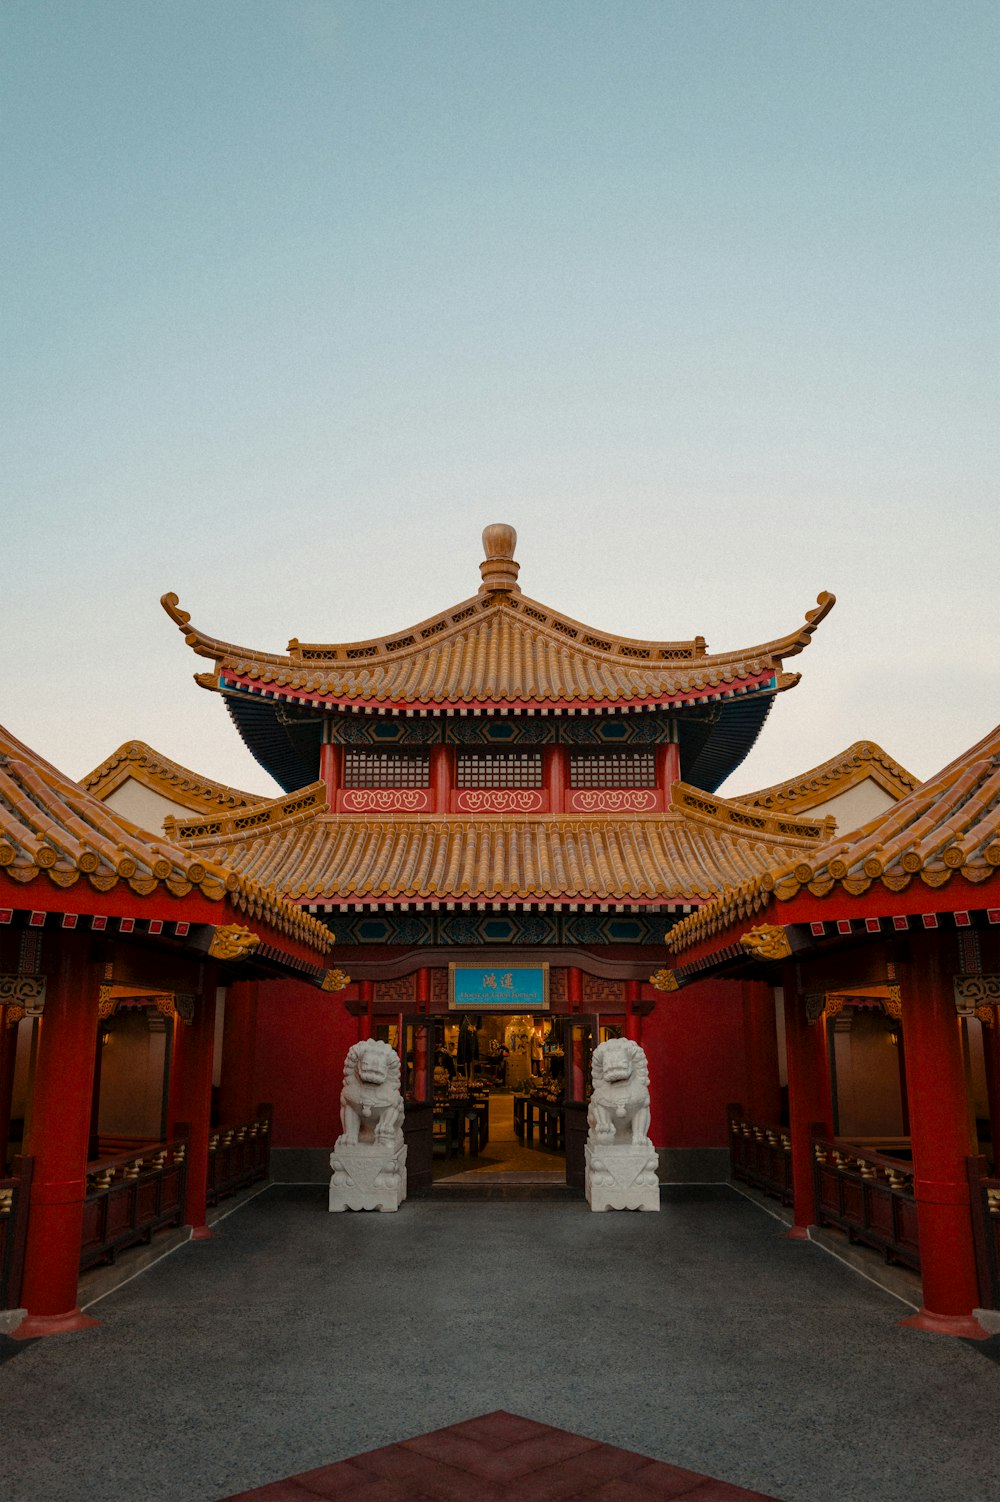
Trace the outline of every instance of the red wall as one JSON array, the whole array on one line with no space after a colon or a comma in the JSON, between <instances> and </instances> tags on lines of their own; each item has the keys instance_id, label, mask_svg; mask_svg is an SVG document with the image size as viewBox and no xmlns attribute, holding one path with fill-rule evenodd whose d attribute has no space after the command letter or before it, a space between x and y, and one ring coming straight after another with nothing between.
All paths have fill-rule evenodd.
<instances>
[{"instance_id":1,"label":"red wall","mask_svg":"<svg viewBox=\"0 0 1000 1502\"><path fill-rule=\"evenodd\" d=\"M359 1038L357 1019L347 1014L341 994L326 994L303 982L260 982L258 1005L255 1073L255 1094L257 1101L274 1103L272 1144L276 1147L332 1148L341 1130L339 1108L345 1051Z\"/></svg>"},{"instance_id":2,"label":"red wall","mask_svg":"<svg viewBox=\"0 0 1000 1502\"><path fill-rule=\"evenodd\" d=\"M641 1040L650 1065L651 1119L650 1135L657 1148L722 1147L728 1145L727 1103L743 1101L747 1090L741 984L729 981L703 981L671 996L644 989L644 995L657 996L654 1011L642 1020Z\"/></svg>"}]
</instances>

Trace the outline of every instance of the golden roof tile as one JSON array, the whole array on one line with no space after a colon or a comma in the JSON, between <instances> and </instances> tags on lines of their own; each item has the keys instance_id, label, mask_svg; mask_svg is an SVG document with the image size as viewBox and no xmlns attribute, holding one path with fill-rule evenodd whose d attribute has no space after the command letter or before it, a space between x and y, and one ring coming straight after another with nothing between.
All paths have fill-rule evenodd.
<instances>
[{"instance_id":1,"label":"golden roof tile","mask_svg":"<svg viewBox=\"0 0 1000 1502\"><path fill-rule=\"evenodd\" d=\"M284 899L265 883L227 867L203 853L185 849L165 838L156 838L126 820L0 727L0 872L24 886L42 877L66 890L84 878L96 891L109 892L122 880L135 895L147 897L163 888L176 898L197 890L211 901L226 899L235 908L324 953L332 946L332 937L325 926Z\"/></svg>"},{"instance_id":2,"label":"golden roof tile","mask_svg":"<svg viewBox=\"0 0 1000 1502\"><path fill-rule=\"evenodd\" d=\"M772 900L788 901L804 893L823 898L838 888L850 898L868 894L877 883L893 894L904 890L916 879L933 890L957 878L976 886L994 877L1000 864L1000 731L999 727L925 783L918 785L898 803L847 837L833 837L809 855L792 859L729 887L719 897L682 921L669 934L668 943L676 954L725 930L766 907Z\"/></svg>"},{"instance_id":3,"label":"golden roof tile","mask_svg":"<svg viewBox=\"0 0 1000 1502\"><path fill-rule=\"evenodd\" d=\"M205 813L213 810L246 807L264 801L264 796L244 792L192 771L141 741L134 740L125 743L80 781L81 785L103 802L125 782L131 779L196 813Z\"/></svg>"},{"instance_id":4,"label":"golden roof tile","mask_svg":"<svg viewBox=\"0 0 1000 1502\"><path fill-rule=\"evenodd\" d=\"M830 821L808 821L748 808L677 783L669 810L658 815L588 816L485 816L468 819L426 814L370 817L320 812L318 803L289 808L302 794L273 801L273 824L250 831L238 829L239 815L188 821L176 828L183 847L203 852L300 902L486 901L551 901L663 903L707 900L728 881L748 879L777 862L809 856L829 831Z\"/></svg>"},{"instance_id":5,"label":"golden roof tile","mask_svg":"<svg viewBox=\"0 0 1000 1502\"><path fill-rule=\"evenodd\" d=\"M324 705L445 708L482 705L566 708L608 708L629 704L678 704L724 697L760 688L787 689L799 678L782 670L784 660L801 652L836 600L823 592L801 626L779 639L744 649L710 655L703 637L671 642L635 639L596 630L522 594L516 583L513 529L495 525L484 533L487 554L480 593L435 616L389 636L338 644L313 644L291 639L286 654L266 653L224 642L198 630L173 593L162 596L162 604L196 654L215 661L213 673L196 675L200 685L222 692L250 691L278 699Z\"/></svg>"},{"instance_id":6,"label":"golden roof tile","mask_svg":"<svg viewBox=\"0 0 1000 1502\"><path fill-rule=\"evenodd\" d=\"M739 795L741 803L790 812L804 812L845 792L870 778L897 802L917 786L917 780L874 742L862 740L854 743L840 754L811 769L783 782L753 793Z\"/></svg>"}]
</instances>

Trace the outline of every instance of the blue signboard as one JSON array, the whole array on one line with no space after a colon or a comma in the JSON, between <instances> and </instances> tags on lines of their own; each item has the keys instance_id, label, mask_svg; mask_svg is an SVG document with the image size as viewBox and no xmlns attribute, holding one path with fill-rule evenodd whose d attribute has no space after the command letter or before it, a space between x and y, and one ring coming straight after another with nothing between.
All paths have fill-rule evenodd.
<instances>
[{"instance_id":1,"label":"blue signboard","mask_svg":"<svg viewBox=\"0 0 1000 1502\"><path fill-rule=\"evenodd\" d=\"M488 1009L500 1011L548 1010L548 964L532 967L504 965L469 967L452 964L449 968L450 980L449 1004L452 1009Z\"/></svg>"}]
</instances>

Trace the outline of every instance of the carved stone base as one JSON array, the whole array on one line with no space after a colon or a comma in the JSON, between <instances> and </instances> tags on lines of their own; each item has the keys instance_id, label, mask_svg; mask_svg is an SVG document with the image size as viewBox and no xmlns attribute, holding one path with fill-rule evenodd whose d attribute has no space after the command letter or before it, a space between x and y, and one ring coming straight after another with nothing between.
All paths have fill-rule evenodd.
<instances>
[{"instance_id":1,"label":"carved stone base","mask_svg":"<svg viewBox=\"0 0 1000 1502\"><path fill-rule=\"evenodd\" d=\"M617 1210L660 1210L657 1151L652 1146L638 1147L627 1145L589 1145L585 1146L585 1194L592 1211Z\"/></svg>"},{"instance_id":2,"label":"carved stone base","mask_svg":"<svg viewBox=\"0 0 1000 1502\"><path fill-rule=\"evenodd\" d=\"M406 1162L407 1150L405 1145L395 1147L378 1143L347 1145L341 1139L330 1156L330 1165L333 1170L329 1195L329 1211L334 1212L346 1210L375 1210L396 1211L405 1199L407 1190Z\"/></svg>"}]
</instances>

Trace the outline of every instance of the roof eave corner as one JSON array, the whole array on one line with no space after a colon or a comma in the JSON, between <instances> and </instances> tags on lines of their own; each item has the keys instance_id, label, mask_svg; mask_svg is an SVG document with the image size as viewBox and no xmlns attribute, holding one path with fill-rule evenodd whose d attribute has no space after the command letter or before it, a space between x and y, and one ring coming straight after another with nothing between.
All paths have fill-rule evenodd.
<instances>
[{"instance_id":1,"label":"roof eave corner","mask_svg":"<svg viewBox=\"0 0 1000 1502\"><path fill-rule=\"evenodd\" d=\"M225 653L223 644L207 636L190 625L191 618L189 613L180 607L179 598L175 593L169 592L160 597L161 606L182 632L186 643L199 655L218 661Z\"/></svg>"},{"instance_id":2,"label":"roof eave corner","mask_svg":"<svg viewBox=\"0 0 1000 1502\"><path fill-rule=\"evenodd\" d=\"M782 659L796 655L806 648L817 628L830 612L836 603L836 595L827 591L821 591L817 597L816 606L807 612L802 626L796 631L770 645L770 650L775 657Z\"/></svg>"}]
</instances>

